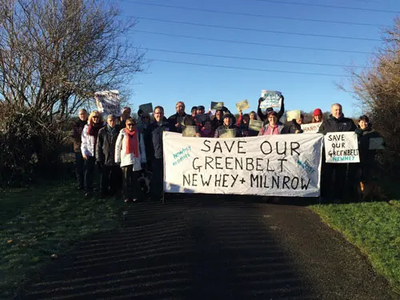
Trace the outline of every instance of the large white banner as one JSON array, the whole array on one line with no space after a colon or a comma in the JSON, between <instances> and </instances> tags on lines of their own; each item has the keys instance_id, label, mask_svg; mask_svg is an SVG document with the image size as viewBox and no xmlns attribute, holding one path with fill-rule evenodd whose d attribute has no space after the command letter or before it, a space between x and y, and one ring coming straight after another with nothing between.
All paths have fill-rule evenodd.
<instances>
[{"instance_id":1,"label":"large white banner","mask_svg":"<svg viewBox=\"0 0 400 300\"><path fill-rule=\"evenodd\" d=\"M325 150L325 161L328 163L359 163L360 161L359 157L358 142L357 136L355 132L335 132L331 133L327 133L324 138Z\"/></svg>"},{"instance_id":2,"label":"large white banner","mask_svg":"<svg viewBox=\"0 0 400 300\"><path fill-rule=\"evenodd\" d=\"M320 193L320 179L321 157L323 135L319 134L295 135L275 135L239 138L228 138L224 139L184 137L176 133L164 132L163 140L164 152L164 191L168 193L195 193L218 194L258 195L271 196L317 197Z\"/></svg>"}]
</instances>

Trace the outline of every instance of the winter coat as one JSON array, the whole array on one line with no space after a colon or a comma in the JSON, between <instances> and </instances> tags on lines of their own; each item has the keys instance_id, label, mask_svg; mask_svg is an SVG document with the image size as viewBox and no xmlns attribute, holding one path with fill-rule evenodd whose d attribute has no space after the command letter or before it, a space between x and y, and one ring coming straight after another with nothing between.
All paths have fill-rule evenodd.
<instances>
[{"instance_id":1,"label":"winter coat","mask_svg":"<svg viewBox=\"0 0 400 300\"><path fill-rule=\"evenodd\" d=\"M89 125L87 124L86 124L82 131L81 138L81 149L82 155L85 155L89 157L95 157L95 147L97 140L98 139L94 136L88 134Z\"/></svg>"},{"instance_id":2,"label":"winter coat","mask_svg":"<svg viewBox=\"0 0 400 300\"><path fill-rule=\"evenodd\" d=\"M118 136L120 129L120 125L115 125L112 131L108 126L103 127L99 132L97 141L96 152L96 161L102 163L106 166L116 166L117 164L114 159L115 157L115 147Z\"/></svg>"},{"instance_id":3,"label":"winter coat","mask_svg":"<svg viewBox=\"0 0 400 300\"><path fill-rule=\"evenodd\" d=\"M145 145L150 148L146 150L148 154L147 158L148 160L155 159L163 159L163 144L162 139L164 131L170 131L174 132L175 129L168 120L164 117L163 121L159 124L155 121L148 126L144 137L145 139Z\"/></svg>"},{"instance_id":4,"label":"winter coat","mask_svg":"<svg viewBox=\"0 0 400 300\"><path fill-rule=\"evenodd\" d=\"M175 131L179 133L182 133L183 126L182 125L184 117L188 114L184 113L181 115L180 115L177 113L168 118L168 122L170 122L171 126L173 126L175 127ZM180 124L180 126L176 127L175 126L176 124Z\"/></svg>"},{"instance_id":5,"label":"winter coat","mask_svg":"<svg viewBox=\"0 0 400 300\"><path fill-rule=\"evenodd\" d=\"M120 164L121 167L133 165L133 171L139 171L142 169L141 164L146 162L146 153L143 135L139 131L137 134L138 143L139 147L139 156L135 157L133 153L126 153L127 143L129 139L126 134L124 128L119 133L116 143L115 148L115 162Z\"/></svg>"},{"instance_id":6,"label":"winter coat","mask_svg":"<svg viewBox=\"0 0 400 300\"><path fill-rule=\"evenodd\" d=\"M360 162L364 164L372 164L374 160L376 152L376 150L370 150L369 147L370 139L373 138L377 138L381 137L377 132L372 129L372 128L369 127L363 130L361 128L357 128L355 131L357 135L359 148Z\"/></svg>"},{"instance_id":7,"label":"winter coat","mask_svg":"<svg viewBox=\"0 0 400 300\"><path fill-rule=\"evenodd\" d=\"M303 133L303 130L301 129L301 125L296 122L296 120L292 120L292 121L285 125L282 131L282 134L295 134L297 130L298 132L296 133Z\"/></svg>"},{"instance_id":8,"label":"winter coat","mask_svg":"<svg viewBox=\"0 0 400 300\"><path fill-rule=\"evenodd\" d=\"M234 125L232 125L228 127L224 125L221 125L215 130L214 137L217 138L221 137L226 131L227 130L232 129L234 132L234 137L239 137L241 136L239 131L237 127Z\"/></svg>"},{"instance_id":9,"label":"winter coat","mask_svg":"<svg viewBox=\"0 0 400 300\"><path fill-rule=\"evenodd\" d=\"M214 131L215 130L219 127L223 125L223 119L219 120L218 119L214 117L215 118L211 120L211 124Z\"/></svg>"},{"instance_id":10,"label":"winter coat","mask_svg":"<svg viewBox=\"0 0 400 300\"><path fill-rule=\"evenodd\" d=\"M347 118L346 119L343 115L339 118L338 119L330 115L327 119L323 121L319 129L319 133L321 133L325 134L331 132L340 132L355 131L356 127L354 123L351 119Z\"/></svg>"},{"instance_id":11,"label":"winter coat","mask_svg":"<svg viewBox=\"0 0 400 300\"><path fill-rule=\"evenodd\" d=\"M268 129L270 125L269 124L269 123L263 126L258 134L259 135L267 135ZM277 126L278 124L278 130L279 134L281 134L283 130L284 126L282 123L278 123Z\"/></svg>"},{"instance_id":12,"label":"winter coat","mask_svg":"<svg viewBox=\"0 0 400 300\"><path fill-rule=\"evenodd\" d=\"M74 122L70 137L73 143L73 148L75 153L81 152L81 137L83 129L87 123L87 121L83 121L79 119L75 122Z\"/></svg>"}]
</instances>

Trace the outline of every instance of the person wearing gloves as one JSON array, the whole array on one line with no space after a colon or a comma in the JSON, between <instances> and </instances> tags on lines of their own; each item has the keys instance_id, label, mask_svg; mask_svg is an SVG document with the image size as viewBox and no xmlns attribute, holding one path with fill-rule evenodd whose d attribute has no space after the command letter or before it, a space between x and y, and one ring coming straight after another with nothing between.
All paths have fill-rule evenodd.
<instances>
[{"instance_id":1,"label":"person wearing gloves","mask_svg":"<svg viewBox=\"0 0 400 300\"><path fill-rule=\"evenodd\" d=\"M141 171L145 169L146 159L146 154L143 134L140 133L133 118L128 118L126 121L126 127L119 132L115 147L115 162L120 164L122 170L123 186L123 198L125 203L132 201L136 202L139 195L138 191L139 191L138 181Z\"/></svg>"},{"instance_id":2,"label":"person wearing gloves","mask_svg":"<svg viewBox=\"0 0 400 300\"><path fill-rule=\"evenodd\" d=\"M261 102L265 100L264 99L263 97L260 97L258 101L258 107L257 112L259 117L261 121L266 122L268 121L269 113L273 111L274 111L272 107L267 108L265 114L263 113L260 106L261 106ZM277 112L277 116L278 122L282 116L283 115L285 110L284 107L284 97L282 94L281 99L281 107L278 113Z\"/></svg>"},{"instance_id":3,"label":"person wearing gloves","mask_svg":"<svg viewBox=\"0 0 400 300\"><path fill-rule=\"evenodd\" d=\"M119 131L121 127L115 123L118 121L114 115L108 115L107 118L106 126L100 129L98 134L96 150L96 161L101 172L100 187L101 188L99 197L103 198L107 196L113 196L120 189L121 185L121 171L118 165L114 160L115 156L115 146Z\"/></svg>"},{"instance_id":4,"label":"person wearing gloves","mask_svg":"<svg viewBox=\"0 0 400 300\"><path fill-rule=\"evenodd\" d=\"M82 155L86 162L85 178L84 180L86 193L85 196L87 197L91 195L93 191L93 178L96 159L95 154L98 132L103 127L103 123L101 114L97 111L93 111L89 116L88 120L88 124L83 128L81 136L81 149Z\"/></svg>"}]
</instances>

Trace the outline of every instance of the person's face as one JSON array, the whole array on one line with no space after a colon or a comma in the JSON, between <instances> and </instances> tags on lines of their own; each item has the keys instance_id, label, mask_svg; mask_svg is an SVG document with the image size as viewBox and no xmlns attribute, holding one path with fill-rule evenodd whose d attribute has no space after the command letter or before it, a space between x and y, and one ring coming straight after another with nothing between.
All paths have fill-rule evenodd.
<instances>
[{"instance_id":1,"label":"person's face","mask_svg":"<svg viewBox=\"0 0 400 300\"><path fill-rule=\"evenodd\" d=\"M78 114L79 119L82 121L87 121L88 116L86 111L80 110Z\"/></svg>"},{"instance_id":2,"label":"person's face","mask_svg":"<svg viewBox=\"0 0 400 300\"><path fill-rule=\"evenodd\" d=\"M112 128L115 126L116 122L115 118L107 118L107 124Z\"/></svg>"},{"instance_id":3,"label":"person's face","mask_svg":"<svg viewBox=\"0 0 400 300\"><path fill-rule=\"evenodd\" d=\"M314 115L314 120L317 122L321 122L322 120L322 115L316 115L315 117Z\"/></svg>"},{"instance_id":4,"label":"person's face","mask_svg":"<svg viewBox=\"0 0 400 300\"><path fill-rule=\"evenodd\" d=\"M205 121L204 128L207 130L211 129L211 123L207 121L206 123Z\"/></svg>"},{"instance_id":5,"label":"person's face","mask_svg":"<svg viewBox=\"0 0 400 300\"><path fill-rule=\"evenodd\" d=\"M92 117L93 122L97 124L98 123L100 122L100 118L99 115L96 115Z\"/></svg>"},{"instance_id":6,"label":"person's face","mask_svg":"<svg viewBox=\"0 0 400 300\"><path fill-rule=\"evenodd\" d=\"M195 117L196 113L196 111L194 108L191 112L192 117Z\"/></svg>"},{"instance_id":7,"label":"person's face","mask_svg":"<svg viewBox=\"0 0 400 300\"><path fill-rule=\"evenodd\" d=\"M358 124L359 124L359 127L363 130L367 128L368 126L368 122L364 121L365 120L360 120Z\"/></svg>"},{"instance_id":8,"label":"person's face","mask_svg":"<svg viewBox=\"0 0 400 300\"><path fill-rule=\"evenodd\" d=\"M255 120L255 115L256 114L252 113L250 115L250 120Z\"/></svg>"},{"instance_id":9,"label":"person's face","mask_svg":"<svg viewBox=\"0 0 400 300\"><path fill-rule=\"evenodd\" d=\"M164 116L164 111L162 109L158 108L154 111L154 118L156 121L157 122L161 122Z\"/></svg>"},{"instance_id":10,"label":"person's face","mask_svg":"<svg viewBox=\"0 0 400 300\"><path fill-rule=\"evenodd\" d=\"M217 120L221 120L223 112L222 114L222 111L217 111L215 115L215 118L216 116Z\"/></svg>"},{"instance_id":11,"label":"person's face","mask_svg":"<svg viewBox=\"0 0 400 300\"><path fill-rule=\"evenodd\" d=\"M131 133L136 127L135 121L134 123L131 119L130 121L126 122L126 127Z\"/></svg>"},{"instance_id":12,"label":"person's face","mask_svg":"<svg viewBox=\"0 0 400 300\"><path fill-rule=\"evenodd\" d=\"M332 105L331 112L332 116L336 118L339 118L342 114L342 107L338 105L334 105L333 107Z\"/></svg>"},{"instance_id":13,"label":"person's face","mask_svg":"<svg viewBox=\"0 0 400 300\"><path fill-rule=\"evenodd\" d=\"M205 113L205 110L203 109L197 109L196 113L198 114L196 115L201 115Z\"/></svg>"},{"instance_id":14,"label":"person's face","mask_svg":"<svg viewBox=\"0 0 400 300\"><path fill-rule=\"evenodd\" d=\"M277 123L277 117L274 115L270 115L269 114L268 119L270 125L276 125Z\"/></svg>"},{"instance_id":15,"label":"person's face","mask_svg":"<svg viewBox=\"0 0 400 300\"><path fill-rule=\"evenodd\" d=\"M232 123L232 119L230 118L224 118L223 122L225 126L230 126Z\"/></svg>"},{"instance_id":16,"label":"person's face","mask_svg":"<svg viewBox=\"0 0 400 300\"><path fill-rule=\"evenodd\" d=\"M296 123L300 125L303 124L303 118L300 118L296 120Z\"/></svg>"},{"instance_id":17,"label":"person's face","mask_svg":"<svg viewBox=\"0 0 400 300\"><path fill-rule=\"evenodd\" d=\"M245 125L249 123L250 117L247 117L247 116L243 118L243 122Z\"/></svg>"},{"instance_id":18,"label":"person's face","mask_svg":"<svg viewBox=\"0 0 400 300\"><path fill-rule=\"evenodd\" d=\"M179 114L183 114L185 109L185 107L183 103L179 102L178 102L176 106L176 112Z\"/></svg>"},{"instance_id":19,"label":"person's face","mask_svg":"<svg viewBox=\"0 0 400 300\"><path fill-rule=\"evenodd\" d=\"M125 108L122 113L128 115L132 114L131 113L131 109L129 108Z\"/></svg>"}]
</instances>

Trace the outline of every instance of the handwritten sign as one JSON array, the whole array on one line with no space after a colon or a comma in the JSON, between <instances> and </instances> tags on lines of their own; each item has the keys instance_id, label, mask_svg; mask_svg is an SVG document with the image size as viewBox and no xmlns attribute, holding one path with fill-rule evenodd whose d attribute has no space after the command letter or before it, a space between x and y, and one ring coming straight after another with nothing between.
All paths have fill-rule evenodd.
<instances>
[{"instance_id":1,"label":"handwritten sign","mask_svg":"<svg viewBox=\"0 0 400 300\"><path fill-rule=\"evenodd\" d=\"M224 105L224 102L213 102L212 100L210 107L213 110L221 109Z\"/></svg>"},{"instance_id":2,"label":"handwritten sign","mask_svg":"<svg viewBox=\"0 0 400 300\"><path fill-rule=\"evenodd\" d=\"M226 129L220 134L219 138L234 138L236 135L236 130L234 129Z\"/></svg>"},{"instance_id":3,"label":"handwritten sign","mask_svg":"<svg viewBox=\"0 0 400 300\"><path fill-rule=\"evenodd\" d=\"M303 131L303 133L318 133L320 127L322 123L323 122L317 122L319 123L302 124L301 123L301 128Z\"/></svg>"},{"instance_id":4,"label":"handwritten sign","mask_svg":"<svg viewBox=\"0 0 400 300\"><path fill-rule=\"evenodd\" d=\"M375 138L370 138L369 141L369 150L383 150L385 149L384 145L384 141L382 137L377 137Z\"/></svg>"},{"instance_id":5,"label":"handwritten sign","mask_svg":"<svg viewBox=\"0 0 400 300\"><path fill-rule=\"evenodd\" d=\"M323 136L319 134L297 135L277 135L227 139L201 138L196 139L183 137L177 133L163 132L164 163L164 191L168 193L191 193L226 194L277 196L316 197L320 195L320 173L322 144Z\"/></svg>"},{"instance_id":6,"label":"handwritten sign","mask_svg":"<svg viewBox=\"0 0 400 300\"><path fill-rule=\"evenodd\" d=\"M262 110L266 110L268 108L273 107L271 108L281 107L282 96L281 92L277 91L273 91L263 90L261 92L261 97L265 99L261 102L260 103L260 107Z\"/></svg>"},{"instance_id":7,"label":"handwritten sign","mask_svg":"<svg viewBox=\"0 0 400 300\"><path fill-rule=\"evenodd\" d=\"M286 112L286 120L289 122L293 120L294 119L296 120L300 118L301 112L300 110L294 110Z\"/></svg>"},{"instance_id":8,"label":"handwritten sign","mask_svg":"<svg viewBox=\"0 0 400 300\"><path fill-rule=\"evenodd\" d=\"M143 112L148 114L153 112L153 108L152 103L148 103L144 104L141 104L139 107L139 109L143 111Z\"/></svg>"},{"instance_id":9,"label":"handwritten sign","mask_svg":"<svg viewBox=\"0 0 400 300\"><path fill-rule=\"evenodd\" d=\"M260 131L263 126L263 121L257 120L250 120L249 123L249 129L256 131Z\"/></svg>"},{"instance_id":10,"label":"handwritten sign","mask_svg":"<svg viewBox=\"0 0 400 300\"><path fill-rule=\"evenodd\" d=\"M187 127L186 125L182 132L182 136L187 137L196 137L198 132L198 128L199 127L195 126L188 125Z\"/></svg>"},{"instance_id":11,"label":"handwritten sign","mask_svg":"<svg viewBox=\"0 0 400 300\"><path fill-rule=\"evenodd\" d=\"M359 163L360 161L359 157L358 142L357 136L355 132L335 132L331 133L327 133L324 138L325 152L325 161L328 163Z\"/></svg>"},{"instance_id":12,"label":"handwritten sign","mask_svg":"<svg viewBox=\"0 0 400 300\"><path fill-rule=\"evenodd\" d=\"M116 90L111 90L109 91L102 91L96 92L94 97L98 111L104 115L107 115L112 114L118 117L121 113L120 105L119 92Z\"/></svg>"},{"instance_id":13,"label":"handwritten sign","mask_svg":"<svg viewBox=\"0 0 400 300\"><path fill-rule=\"evenodd\" d=\"M244 100L240 102L236 103L237 110L239 111L243 111L249 108L250 108L250 106L247 99Z\"/></svg>"}]
</instances>

